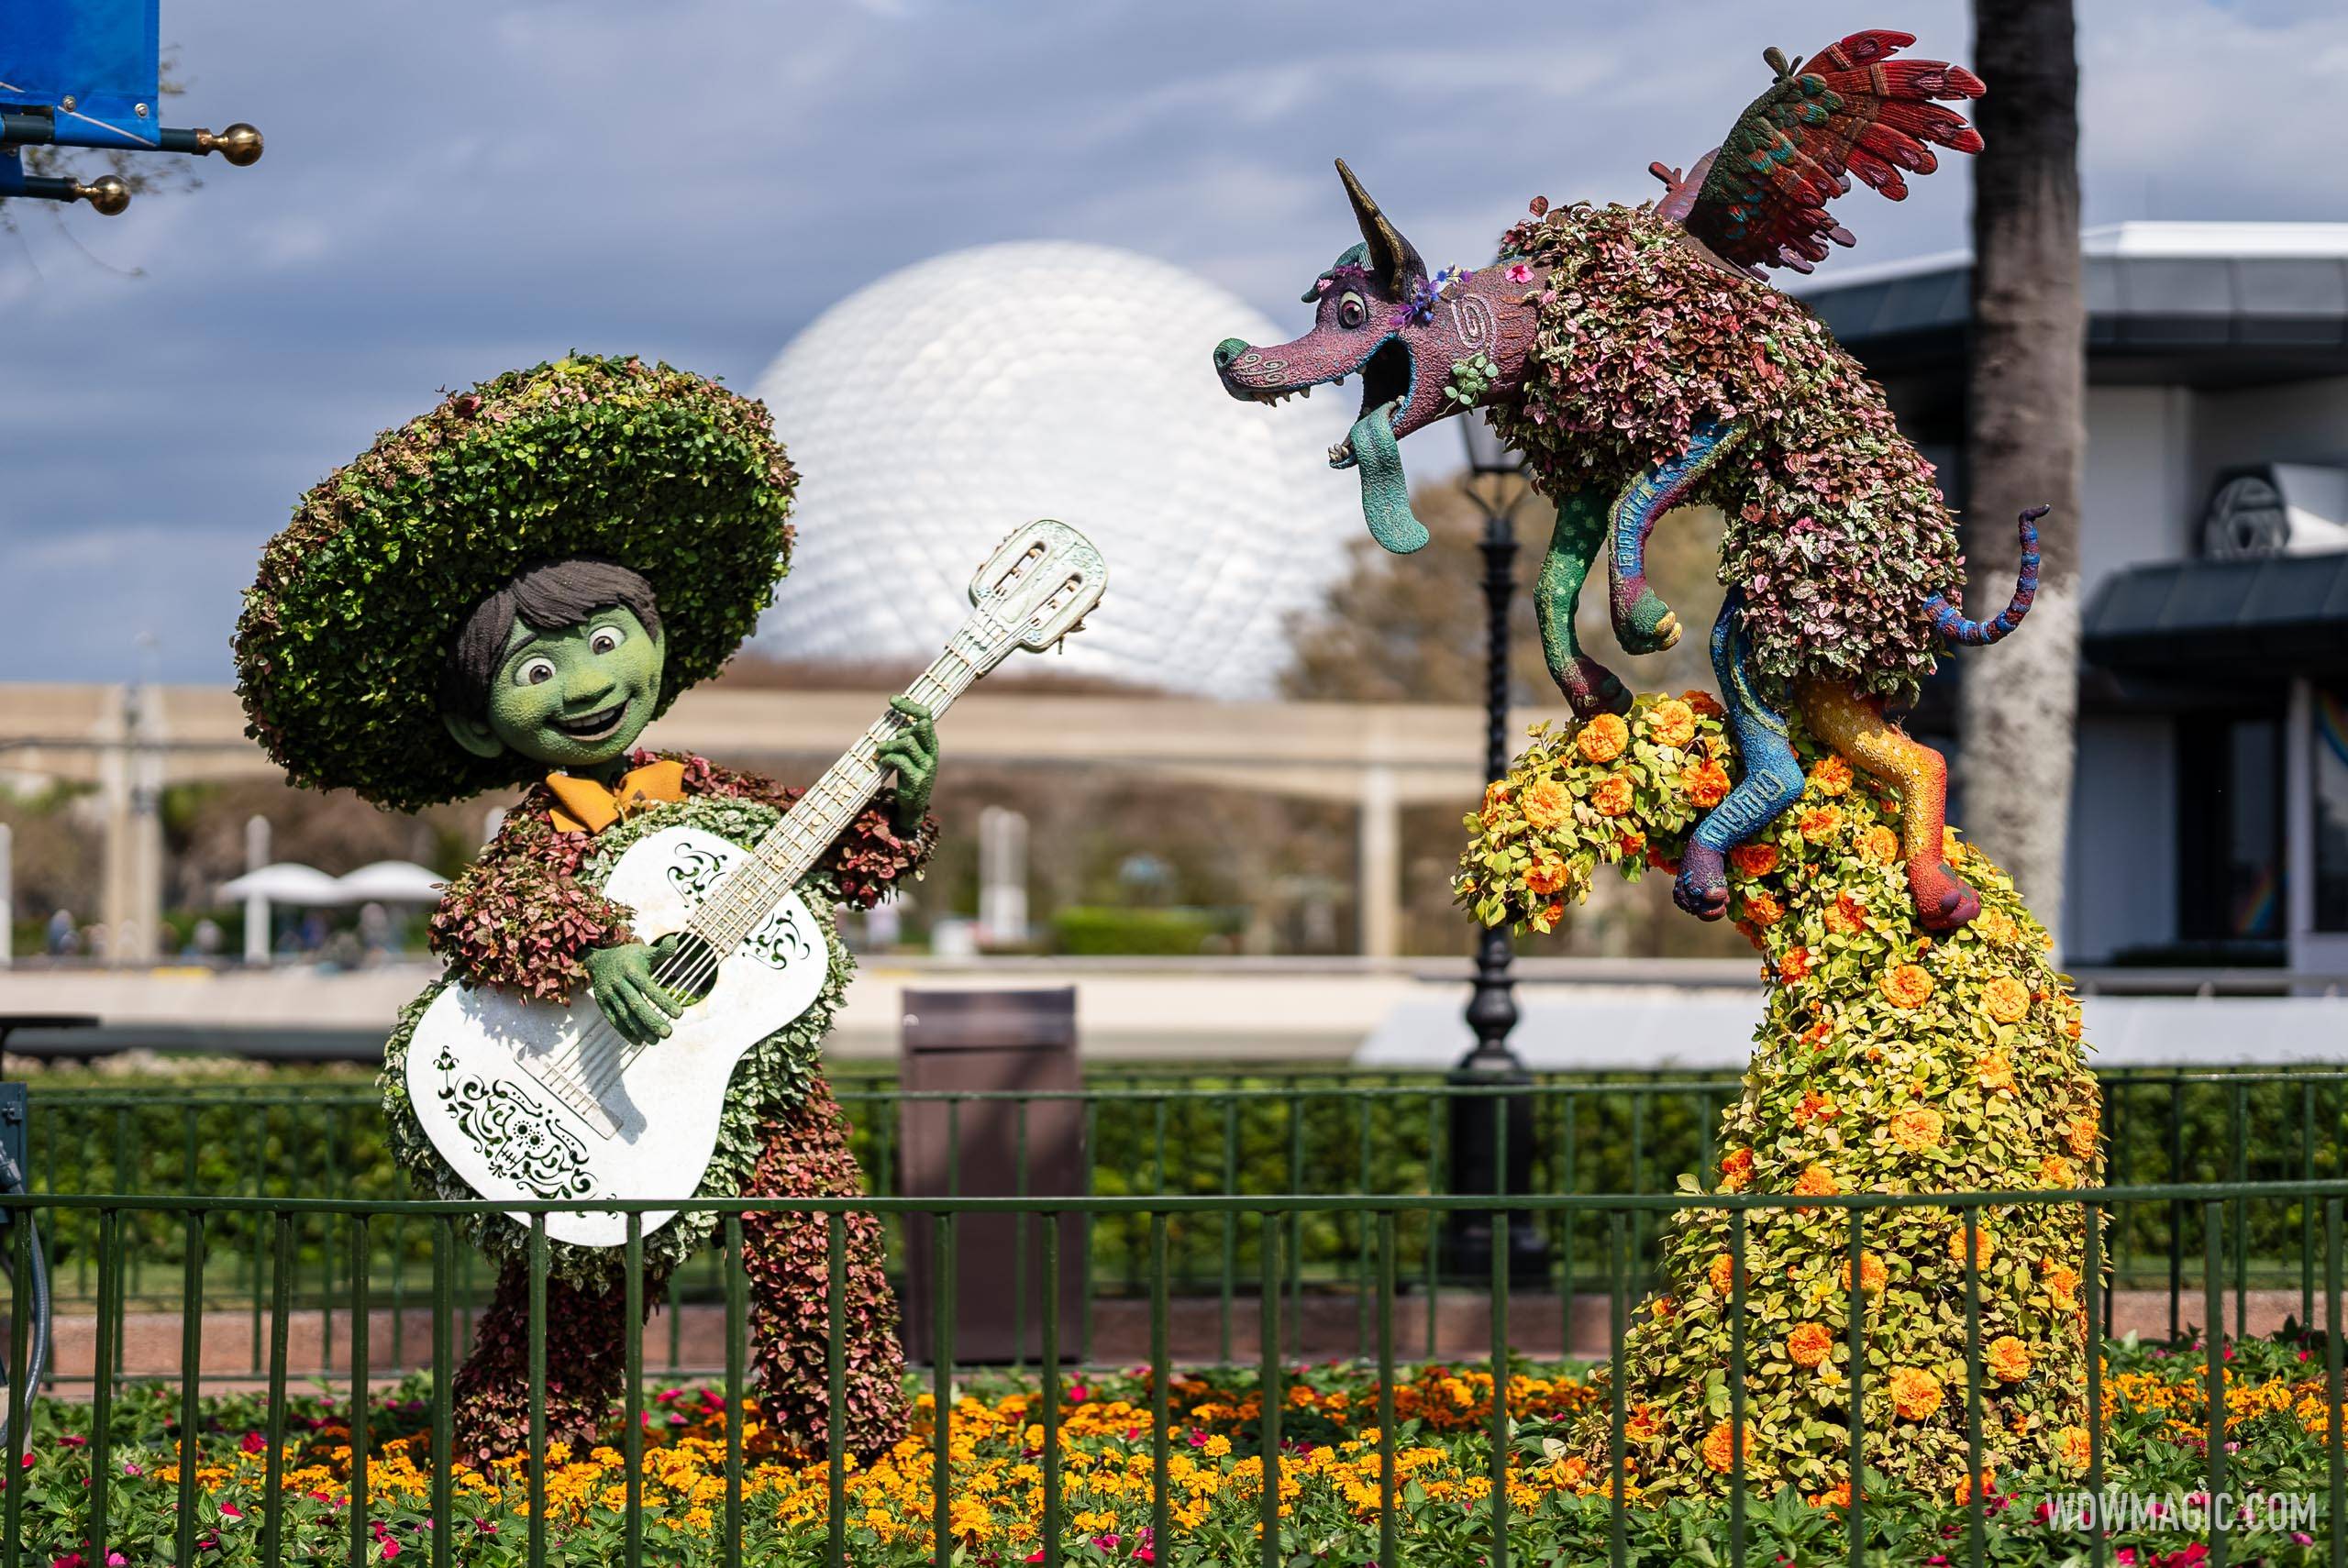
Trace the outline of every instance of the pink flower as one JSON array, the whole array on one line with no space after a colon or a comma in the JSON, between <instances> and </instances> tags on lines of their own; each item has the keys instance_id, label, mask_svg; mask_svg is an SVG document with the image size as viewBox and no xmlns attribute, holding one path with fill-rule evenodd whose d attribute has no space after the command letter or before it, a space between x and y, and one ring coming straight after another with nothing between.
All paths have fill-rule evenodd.
<instances>
[{"instance_id":1,"label":"pink flower","mask_svg":"<svg viewBox=\"0 0 2348 1568\"><path fill-rule=\"evenodd\" d=\"M240 1441L240 1451L247 1454L258 1454L267 1451L267 1441L260 1432L249 1430Z\"/></svg>"},{"instance_id":2,"label":"pink flower","mask_svg":"<svg viewBox=\"0 0 2348 1568\"><path fill-rule=\"evenodd\" d=\"M63 1434L60 1440L62 1445L72 1448L78 1448L85 1446L88 1440L84 1437L78 1434Z\"/></svg>"},{"instance_id":3,"label":"pink flower","mask_svg":"<svg viewBox=\"0 0 2348 1568\"><path fill-rule=\"evenodd\" d=\"M220 1507L220 1512L225 1518L235 1519L241 1519L244 1516L243 1511L232 1504L224 1503Z\"/></svg>"},{"instance_id":4,"label":"pink flower","mask_svg":"<svg viewBox=\"0 0 2348 1568\"><path fill-rule=\"evenodd\" d=\"M1521 284L1528 283L1533 281L1533 272L1525 263L1520 261L1512 264L1506 269L1504 275L1510 282Z\"/></svg>"}]
</instances>

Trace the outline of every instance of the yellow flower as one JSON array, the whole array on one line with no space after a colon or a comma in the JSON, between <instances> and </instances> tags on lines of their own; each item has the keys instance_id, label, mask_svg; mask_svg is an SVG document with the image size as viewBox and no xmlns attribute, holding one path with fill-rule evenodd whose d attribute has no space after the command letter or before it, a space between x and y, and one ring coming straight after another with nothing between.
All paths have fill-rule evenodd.
<instances>
[{"instance_id":1,"label":"yellow flower","mask_svg":"<svg viewBox=\"0 0 2348 1568\"><path fill-rule=\"evenodd\" d=\"M2049 1154L2043 1161L2038 1173L2042 1185L2050 1188L2068 1188L2074 1185L2074 1171L2069 1162L2057 1155Z\"/></svg>"},{"instance_id":2,"label":"yellow flower","mask_svg":"<svg viewBox=\"0 0 2348 1568\"><path fill-rule=\"evenodd\" d=\"M2074 1118L2066 1125L2065 1135L2066 1143L2077 1157L2083 1160L2092 1157L2097 1147L2099 1130L2097 1119L2093 1115L2082 1114Z\"/></svg>"},{"instance_id":3,"label":"yellow flower","mask_svg":"<svg viewBox=\"0 0 2348 1568\"><path fill-rule=\"evenodd\" d=\"M1886 970L1878 982L1881 991L1894 1005L1905 1009L1920 1008L1933 995L1933 982L1931 974L1914 964L1903 964Z\"/></svg>"},{"instance_id":4,"label":"yellow flower","mask_svg":"<svg viewBox=\"0 0 2348 1568\"><path fill-rule=\"evenodd\" d=\"M1627 813L1632 808L1634 801L1634 787L1628 776L1621 773L1612 773L1600 780L1591 792L1591 805L1602 816L1618 817Z\"/></svg>"},{"instance_id":5,"label":"yellow flower","mask_svg":"<svg viewBox=\"0 0 2348 1568\"><path fill-rule=\"evenodd\" d=\"M2010 976L1999 976L1989 980L1984 988L1983 997L1985 1008L1992 1019L2000 1023L2015 1023L2027 1016L2031 1003L2030 992L2022 983Z\"/></svg>"},{"instance_id":6,"label":"yellow flower","mask_svg":"<svg viewBox=\"0 0 2348 1568\"><path fill-rule=\"evenodd\" d=\"M1629 740L1628 726L1620 715L1607 712L1597 715L1583 725L1576 738L1576 748L1580 756L1592 763L1609 763L1621 756Z\"/></svg>"},{"instance_id":7,"label":"yellow flower","mask_svg":"<svg viewBox=\"0 0 2348 1568\"><path fill-rule=\"evenodd\" d=\"M1833 1336L1824 1325L1815 1322L1804 1322L1797 1327L1789 1337L1787 1346L1789 1357L1798 1365L1806 1368L1815 1368L1826 1360L1832 1351Z\"/></svg>"},{"instance_id":8,"label":"yellow flower","mask_svg":"<svg viewBox=\"0 0 2348 1568\"><path fill-rule=\"evenodd\" d=\"M2015 1336L2003 1336L1992 1342L1988 1348L1986 1361L1988 1370L2002 1383L2021 1382L2029 1375L2032 1368L2032 1358L2025 1345Z\"/></svg>"},{"instance_id":9,"label":"yellow flower","mask_svg":"<svg viewBox=\"0 0 2348 1568\"><path fill-rule=\"evenodd\" d=\"M1835 1196L1840 1190L1833 1175L1822 1165L1813 1164L1805 1167L1793 1187L1794 1194L1803 1196Z\"/></svg>"},{"instance_id":10,"label":"yellow flower","mask_svg":"<svg viewBox=\"0 0 2348 1568\"><path fill-rule=\"evenodd\" d=\"M2059 1264L2052 1264L2045 1268L2043 1276L2049 1291L2058 1302L2067 1304L2073 1299L2080 1285L2080 1276L2075 1270Z\"/></svg>"},{"instance_id":11,"label":"yellow flower","mask_svg":"<svg viewBox=\"0 0 2348 1568\"><path fill-rule=\"evenodd\" d=\"M2057 1437L2056 1452L2059 1463L2072 1471L2085 1471L2088 1466L2091 1456L2091 1437L2088 1429L2080 1425L2062 1429Z\"/></svg>"},{"instance_id":12,"label":"yellow flower","mask_svg":"<svg viewBox=\"0 0 2348 1568\"><path fill-rule=\"evenodd\" d=\"M1847 791L1853 781L1853 772L1849 764L1838 755L1830 755L1820 762L1810 773L1809 781L1822 794L1832 797L1839 797Z\"/></svg>"},{"instance_id":13,"label":"yellow flower","mask_svg":"<svg viewBox=\"0 0 2348 1568\"><path fill-rule=\"evenodd\" d=\"M1720 803L1729 792L1730 781L1725 770L1718 762L1707 758L1687 767L1679 774L1679 786L1696 806L1708 809Z\"/></svg>"},{"instance_id":14,"label":"yellow flower","mask_svg":"<svg viewBox=\"0 0 2348 1568\"><path fill-rule=\"evenodd\" d=\"M1958 859L1963 848L1955 829L1944 824L1942 833L1942 855L1944 859L1953 864Z\"/></svg>"},{"instance_id":15,"label":"yellow flower","mask_svg":"<svg viewBox=\"0 0 2348 1568\"><path fill-rule=\"evenodd\" d=\"M1982 939L1997 945L2012 945L2020 940L2021 931L2015 922L2001 911L1990 910L1983 912L1975 922L1973 929Z\"/></svg>"},{"instance_id":16,"label":"yellow flower","mask_svg":"<svg viewBox=\"0 0 2348 1568\"><path fill-rule=\"evenodd\" d=\"M1523 792L1522 807L1526 821L1536 828L1551 828L1567 820L1571 811L1571 795L1562 783L1553 778L1544 778L1532 783Z\"/></svg>"},{"instance_id":17,"label":"yellow flower","mask_svg":"<svg viewBox=\"0 0 2348 1568\"><path fill-rule=\"evenodd\" d=\"M1861 854L1867 861L1880 865L1889 865L1899 859L1899 847L1897 836L1887 827L1878 824L1868 828L1860 840Z\"/></svg>"},{"instance_id":18,"label":"yellow flower","mask_svg":"<svg viewBox=\"0 0 2348 1568\"><path fill-rule=\"evenodd\" d=\"M1695 712L1684 701L1675 699L1665 699L1656 702L1645 715L1644 724L1649 736L1658 745L1672 747L1684 747L1693 739L1696 724Z\"/></svg>"},{"instance_id":19,"label":"yellow flower","mask_svg":"<svg viewBox=\"0 0 2348 1568\"><path fill-rule=\"evenodd\" d=\"M1977 1225L1977 1267L1987 1267L1993 1251L1993 1241L1991 1230L1987 1225ZM1966 1231L1961 1219L1948 1240L1948 1252L1952 1261L1961 1265L1965 1263L1965 1248Z\"/></svg>"},{"instance_id":20,"label":"yellow flower","mask_svg":"<svg viewBox=\"0 0 2348 1568\"><path fill-rule=\"evenodd\" d=\"M1871 1295L1880 1293L1888 1281L1887 1270L1877 1255L1872 1253L1862 1253L1860 1268L1860 1287L1863 1294ZM1841 1287L1847 1293L1851 1287L1850 1267L1846 1258L1843 1264L1841 1274Z\"/></svg>"},{"instance_id":21,"label":"yellow flower","mask_svg":"<svg viewBox=\"0 0 2348 1568\"><path fill-rule=\"evenodd\" d=\"M1899 1416L1909 1420L1922 1421L1936 1412L1943 1399L1942 1385L1928 1373L1916 1368L1897 1367L1889 1375L1888 1386L1894 1408Z\"/></svg>"},{"instance_id":22,"label":"yellow flower","mask_svg":"<svg viewBox=\"0 0 2348 1568\"><path fill-rule=\"evenodd\" d=\"M1942 1141L1943 1120L1939 1112L1928 1107L1909 1107L1894 1114L1889 1124L1890 1134L1895 1143L1907 1152L1919 1153L1936 1148Z\"/></svg>"},{"instance_id":23,"label":"yellow flower","mask_svg":"<svg viewBox=\"0 0 2348 1568\"><path fill-rule=\"evenodd\" d=\"M1982 1057L1977 1065L1977 1072L1980 1082L1985 1088L1995 1091L2010 1091L2015 1086L2010 1060L2005 1052L1996 1050Z\"/></svg>"},{"instance_id":24,"label":"yellow flower","mask_svg":"<svg viewBox=\"0 0 2348 1568\"><path fill-rule=\"evenodd\" d=\"M1707 1434L1702 1446L1703 1456L1707 1464L1716 1472L1726 1473L1733 1467L1739 1450L1744 1446L1729 1422L1722 1420Z\"/></svg>"}]
</instances>

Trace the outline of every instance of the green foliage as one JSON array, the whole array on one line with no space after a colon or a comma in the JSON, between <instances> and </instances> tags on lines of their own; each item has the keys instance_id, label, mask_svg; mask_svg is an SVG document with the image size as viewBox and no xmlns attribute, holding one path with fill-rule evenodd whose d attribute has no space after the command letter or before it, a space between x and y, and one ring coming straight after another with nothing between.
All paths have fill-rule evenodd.
<instances>
[{"instance_id":1,"label":"green foliage","mask_svg":"<svg viewBox=\"0 0 2348 1568\"><path fill-rule=\"evenodd\" d=\"M1237 917L1227 911L1193 908L1139 908L1096 906L1065 906L1055 911L1052 920L1055 950L1067 955L1196 955L1213 937L1235 933L1240 925Z\"/></svg>"},{"instance_id":2,"label":"green foliage","mask_svg":"<svg viewBox=\"0 0 2348 1568\"><path fill-rule=\"evenodd\" d=\"M765 407L698 377L636 359L576 357L502 376L444 400L429 413L393 430L302 497L288 525L266 547L234 637L249 731L298 785L352 789L379 804L408 811L515 782L536 767L515 756L473 757L449 741L438 717L437 689L452 636L475 604L522 569L548 560L593 556L627 566L650 580L659 599L667 658L659 708L725 664L768 605L788 558L793 471L770 433Z\"/></svg>"}]
</instances>

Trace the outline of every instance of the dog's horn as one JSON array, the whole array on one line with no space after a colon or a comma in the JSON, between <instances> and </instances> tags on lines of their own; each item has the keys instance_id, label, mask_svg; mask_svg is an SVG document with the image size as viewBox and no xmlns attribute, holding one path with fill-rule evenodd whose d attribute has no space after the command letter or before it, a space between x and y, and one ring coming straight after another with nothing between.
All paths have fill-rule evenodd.
<instances>
[{"instance_id":1,"label":"dog's horn","mask_svg":"<svg viewBox=\"0 0 2348 1568\"><path fill-rule=\"evenodd\" d=\"M1335 165L1354 209L1373 267L1390 297L1401 298L1412 277L1424 273L1423 263L1414 248L1388 219L1344 160L1339 158Z\"/></svg>"}]
</instances>

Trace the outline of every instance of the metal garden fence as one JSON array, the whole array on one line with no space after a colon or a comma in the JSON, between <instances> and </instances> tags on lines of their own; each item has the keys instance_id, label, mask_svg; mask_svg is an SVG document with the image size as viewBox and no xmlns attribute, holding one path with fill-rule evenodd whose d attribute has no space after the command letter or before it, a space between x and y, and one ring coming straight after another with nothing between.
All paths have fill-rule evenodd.
<instances>
[{"instance_id":1,"label":"metal garden fence","mask_svg":"<svg viewBox=\"0 0 2348 1568\"><path fill-rule=\"evenodd\" d=\"M86 1495L61 1504L79 1518L90 1562L103 1562L115 1529L115 1406L143 1383L118 1358L135 1239L175 1232L181 1275L176 1427L183 1439L202 1430L205 1284L215 1235L260 1239L259 1280L265 1286L263 1395L267 1473L256 1560L275 1568L284 1558L290 1360L298 1291L317 1295L301 1257L305 1234L339 1242L349 1340L338 1360L349 1391L348 1544L353 1568L383 1558L370 1486L371 1397L387 1375L412 1367L428 1373L429 1562L460 1562L450 1375L462 1349L460 1220L482 1206L252 1196L162 1198L34 1193L0 1198L0 1208L64 1233L77 1217L94 1228L94 1347ZM1252 1308L1261 1403L1260 1562L1278 1568L1312 1551L1282 1525L1282 1420L1295 1371L1285 1353L1286 1255L1301 1223L1343 1217L1360 1239L1365 1266L1351 1283L1366 1325L1365 1360L1377 1367L1376 1561L1389 1568L1403 1562L1394 1400L1398 1365L1406 1359L1404 1232L1456 1212L1493 1210L1490 1196L1168 1196L692 1202L720 1217L716 1269L725 1325L720 1387L729 1413L742 1409L748 1362L744 1217L774 1210L824 1215L831 1265L825 1289L831 1408L844 1400L846 1215L869 1210L927 1231L940 1256L952 1257L959 1227L983 1214L1028 1216L1040 1253L1037 1454L1042 1500L1036 1561L1060 1565L1080 1534L1069 1509L1058 1429L1073 1363L1057 1282L1066 1267L1058 1215L1128 1222L1146 1238L1151 1540L1161 1551L1177 1540L1168 1390L1181 1359L1173 1343L1178 1237L1184 1229L1249 1232L1261 1258ZM2348 1182L2139 1186L2054 1193L1811 1197L1544 1194L1509 1199L1563 1233L1591 1235L1607 1311L1606 1357L1619 1364L1637 1283L1634 1235L1691 1209L1725 1212L1730 1233L1731 1430L1746 1430L1745 1244L1750 1215L1798 1204L1847 1215L1851 1477L1894 1435L1866 1424L1866 1334L1874 1316L1864 1265L1869 1227L1892 1209L1955 1211L1966 1231L1966 1436L1968 1474L1981 1474L1984 1447L1981 1253L1972 1243L1988 1210L2076 1205L2084 1220L2080 1267L2088 1344L2102 1345L2110 1322L2102 1218L2192 1208L2199 1219L2198 1286L2175 1309L2208 1326L2243 1316L2241 1272L2228 1264L2236 1212L2280 1207L2312 1218L2304 1326L2320 1312L2329 1563L2348 1556L2348 1473L2343 1473L2342 1206ZM1482 1357L1494 1381L1488 1454L1492 1488L1481 1500L1476 1550L1491 1568L1506 1568L1522 1518L1506 1485L1515 1441L1507 1400L1516 1285L1496 1250ZM646 1562L644 1259L641 1221L631 1220L623 1262L627 1302L626 1393L617 1438L626 1475L615 1558L634 1568ZM499 1560L538 1565L572 1560L549 1534L546 1416L548 1245L543 1219L531 1218L527 1540ZM416 1233L426 1265L415 1357L378 1344L374 1236L403 1226ZM1626 1398L1618 1379L1606 1406L1605 1552L1613 1565L1632 1562L1632 1505L1626 1499ZM2199 1409L2208 1495L2229 1494L2227 1350L2215 1331L2207 1336ZM728 1419L714 1542L728 1568L743 1560L746 1455L743 1422ZM7 1477L20 1474L27 1440L28 1302L20 1291L10 1309ZM937 1419L931 1433L932 1561L957 1562L951 1423ZM834 1452L810 1562L849 1563L848 1461ZM1742 1564L1755 1524L1740 1439L1732 1439L1724 1526L1725 1561ZM176 1562L201 1562L197 1463L176 1467ZM956 1403L951 1302L940 1270L938 1353L925 1375L941 1412ZM1988 1559L1990 1503L1973 1487L1949 1558L1978 1566ZM1858 1484L1840 1515L1853 1568L1870 1562L1870 1483ZM20 1562L28 1487L10 1486L0 1503L0 1568ZM2085 1486L2101 1492L2108 1457L2100 1421L2089 1421ZM2086 1358L2088 1408L2104 1405L2099 1357ZM2230 1532L2216 1528L2207 1562L2225 1568ZM2080 1548L2099 1568L2110 1558L2100 1532ZM29 1228L9 1226L21 1271ZM532 1215L572 1203L523 1206Z\"/></svg>"}]
</instances>

